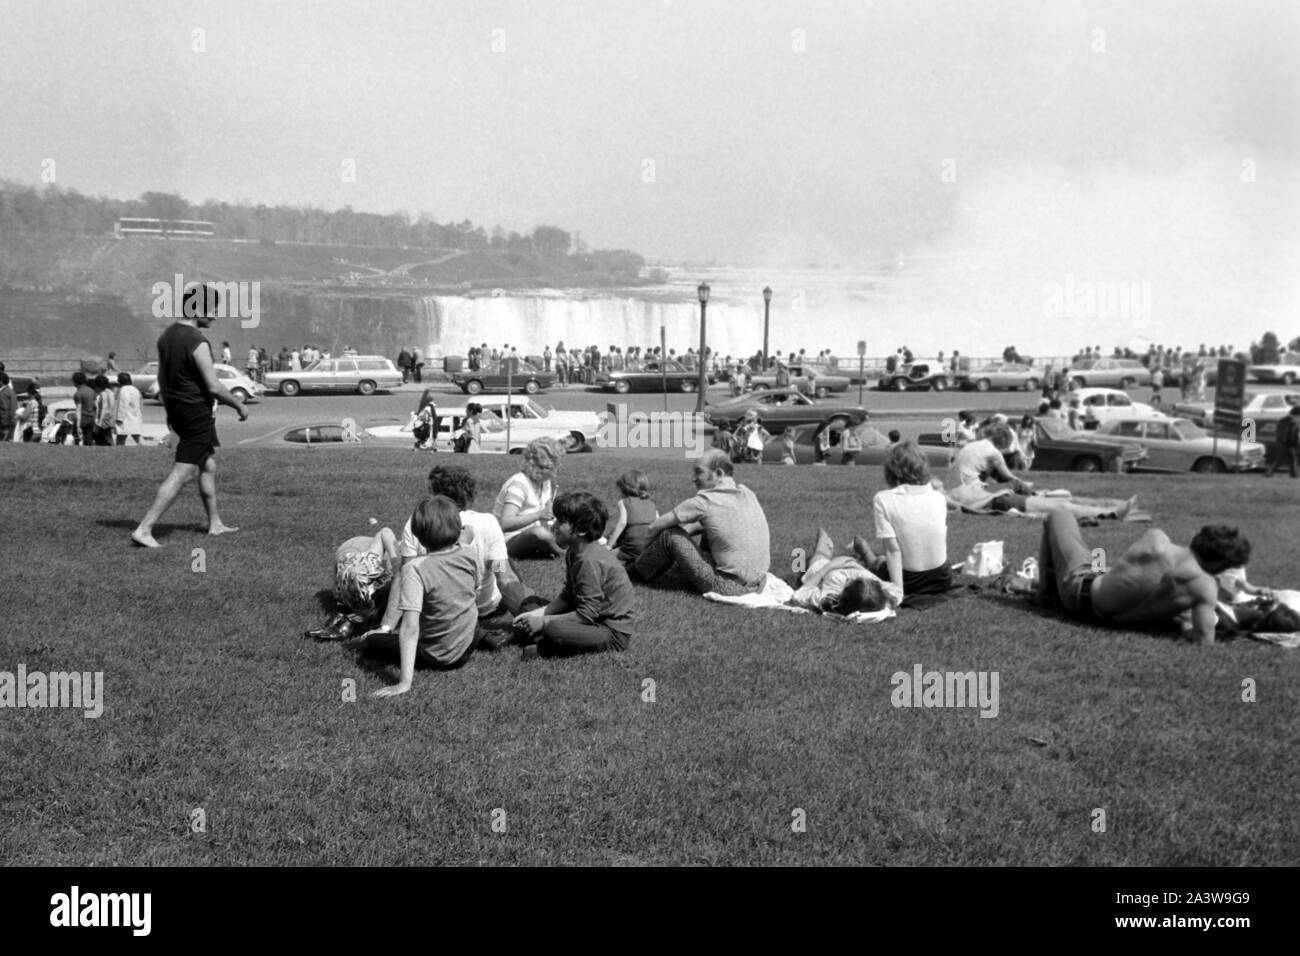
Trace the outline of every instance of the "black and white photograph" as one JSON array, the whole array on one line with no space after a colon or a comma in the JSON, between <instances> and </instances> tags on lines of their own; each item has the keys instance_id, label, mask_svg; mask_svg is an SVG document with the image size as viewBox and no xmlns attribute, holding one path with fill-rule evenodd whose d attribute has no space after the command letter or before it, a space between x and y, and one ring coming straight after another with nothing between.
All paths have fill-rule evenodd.
<instances>
[{"instance_id":1,"label":"black and white photograph","mask_svg":"<svg viewBox=\"0 0 1300 956\"><path fill-rule=\"evenodd\" d=\"M0 865L68 870L27 922L150 935L149 894L114 896L113 871L202 872L235 886L234 868L1050 868L1049 882L1087 871L1101 891L1065 905L1077 921L1114 937L1173 927L1232 944L1260 924L1249 875L1300 863L1300 108L1300 4L1293 0L428 0L0 0L0 753Z\"/></svg>"}]
</instances>

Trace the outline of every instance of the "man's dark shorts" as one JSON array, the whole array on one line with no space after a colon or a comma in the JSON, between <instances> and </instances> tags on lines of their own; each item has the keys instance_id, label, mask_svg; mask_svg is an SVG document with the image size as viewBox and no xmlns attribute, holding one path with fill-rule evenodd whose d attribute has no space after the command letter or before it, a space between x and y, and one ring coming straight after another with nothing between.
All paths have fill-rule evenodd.
<instances>
[{"instance_id":1,"label":"man's dark shorts","mask_svg":"<svg viewBox=\"0 0 1300 956\"><path fill-rule=\"evenodd\" d=\"M168 425L178 436L175 458L175 462L202 466L220 444L217 435L212 408L205 403L177 405L167 411Z\"/></svg>"}]
</instances>

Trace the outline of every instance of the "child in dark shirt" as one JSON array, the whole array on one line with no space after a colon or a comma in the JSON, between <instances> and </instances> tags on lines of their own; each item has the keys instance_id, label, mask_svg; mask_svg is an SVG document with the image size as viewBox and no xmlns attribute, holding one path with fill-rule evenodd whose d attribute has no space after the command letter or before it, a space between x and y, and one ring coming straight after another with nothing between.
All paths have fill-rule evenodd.
<instances>
[{"instance_id":1,"label":"child in dark shirt","mask_svg":"<svg viewBox=\"0 0 1300 956\"><path fill-rule=\"evenodd\" d=\"M611 530L607 534L608 546L616 551L618 559L625 567L638 559L650 541L649 526L658 516L657 507L651 499L648 479L641 471L631 470L623 474L617 481L617 486L622 495L618 503Z\"/></svg>"},{"instance_id":2,"label":"child in dark shirt","mask_svg":"<svg viewBox=\"0 0 1300 956\"><path fill-rule=\"evenodd\" d=\"M607 509L596 497L584 492L572 492L556 497L552 507L556 543L566 549L566 581L561 594L544 607L521 615L516 620L515 625L536 642L536 651L544 656L563 656L607 650L625 650L630 640L635 603L633 589L624 567L609 549L597 542L609 519Z\"/></svg>"}]
</instances>

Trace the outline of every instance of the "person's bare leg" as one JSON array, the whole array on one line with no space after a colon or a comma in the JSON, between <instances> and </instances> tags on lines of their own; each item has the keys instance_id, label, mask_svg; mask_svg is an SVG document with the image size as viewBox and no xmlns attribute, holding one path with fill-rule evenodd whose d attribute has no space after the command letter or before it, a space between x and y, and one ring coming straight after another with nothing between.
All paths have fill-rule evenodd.
<instances>
[{"instance_id":1,"label":"person's bare leg","mask_svg":"<svg viewBox=\"0 0 1300 956\"><path fill-rule=\"evenodd\" d=\"M208 534L214 536L239 531L237 527L226 526L221 520L217 510L216 491L216 464L215 454L208 457L203 464L199 477L199 490L209 521Z\"/></svg>"},{"instance_id":2,"label":"person's bare leg","mask_svg":"<svg viewBox=\"0 0 1300 956\"><path fill-rule=\"evenodd\" d=\"M1114 515L1122 520L1135 505L1136 495L1125 501L1117 499L1054 499L1031 496L1026 498L1024 511L1033 514L1049 514L1058 510L1065 510L1076 518L1099 518Z\"/></svg>"},{"instance_id":3,"label":"person's bare leg","mask_svg":"<svg viewBox=\"0 0 1300 956\"><path fill-rule=\"evenodd\" d=\"M1048 510L1044 525L1039 560L1039 599L1050 599L1058 597L1069 573L1075 568L1092 560L1092 553L1085 541L1074 514L1068 508L1059 507Z\"/></svg>"},{"instance_id":4,"label":"person's bare leg","mask_svg":"<svg viewBox=\"0 0 1300 956\"><path fill-rule=\"evenodd\" d=\"M131 539L140 546L152 548L161 547L152 534L152 528L171 505L185 485L198 475L198 466L185 463L176 463L172 471L160 486L154 502L141 522L131 534Z\"/></svg>"}]
</instances>

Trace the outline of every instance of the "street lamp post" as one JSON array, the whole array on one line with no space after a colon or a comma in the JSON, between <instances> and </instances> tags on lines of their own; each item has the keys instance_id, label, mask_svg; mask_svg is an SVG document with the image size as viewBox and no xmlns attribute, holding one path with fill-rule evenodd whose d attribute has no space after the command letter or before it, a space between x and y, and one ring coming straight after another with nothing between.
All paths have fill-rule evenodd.
<instances>
[{"instance_id":1,"label":"street lamp post","mask_svg":"<svg viewBox=\"0 0 1300 956\"><path fill-rule=\"evenodd\" d=\"M697 290L700 306L700 346L698 358L699 366L699 375L697 389L697 400L696 413L703 413L707 388L706 339L706 313L710 290L708 282L701 282Z\"/></svg>"},{"instance_id":2,"label":"street lamp post","mask_svg":"<svg viewBox=\"0 0 1300 956\"><path fill-rule=\"evenodd\" d=\"M764 302L764 330L762 356L762 366L761 371L766 373L768 360L770 305L773 293L771 287L767 286L762 291Z\"/></svg>"}]
</instances>

